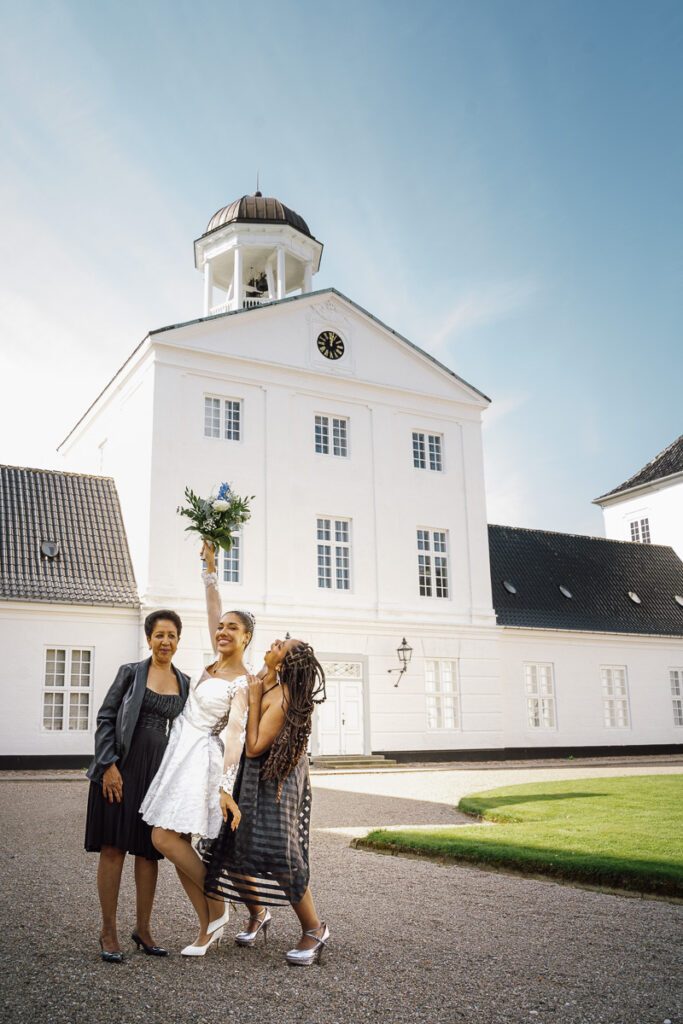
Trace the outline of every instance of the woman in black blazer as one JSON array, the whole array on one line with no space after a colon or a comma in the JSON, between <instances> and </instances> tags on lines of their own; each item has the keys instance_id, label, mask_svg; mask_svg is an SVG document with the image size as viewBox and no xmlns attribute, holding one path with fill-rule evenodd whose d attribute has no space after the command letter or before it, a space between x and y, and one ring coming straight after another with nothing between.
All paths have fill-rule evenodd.
<instances>
[{"instance_id":1,"label":"woman in black blazer","mask_svg":"<svg viewBox=\"0 0 683 1024\"><path fill-rule=\"evenodd\" d=\"M86 823L85 850L99 853L98 890L102 912L100 943L102 960L119 964L123 958L117 936L116 915L122 870L126 852L135 856L136 926L131 939L149 955L164 956L167 951L155 945L150 932L150 920L157 879L159 854L151 842L151 828L142 819L138 809L163 757L171 722L181 712L189 691L189 677L174 667L172 661L180 638L182 622L175 612L164 610L150 614L145 621L145 633L152 656L145 661L122 665L98 712L94 756L87 773L90 780Z\"/></svg>"}]
</instances>

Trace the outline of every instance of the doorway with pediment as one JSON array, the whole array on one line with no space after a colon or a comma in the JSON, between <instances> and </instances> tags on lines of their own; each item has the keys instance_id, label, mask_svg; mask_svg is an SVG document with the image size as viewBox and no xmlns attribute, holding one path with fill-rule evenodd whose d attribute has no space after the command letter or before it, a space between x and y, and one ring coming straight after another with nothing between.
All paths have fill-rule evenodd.
<instances>
[{"instance_id":1,"label":"doorway with pediment","mask_svg":"<svg viewBox=\"0 0 683 1024\"><path fill-rule=\"evenodd\" d=\"M350 655L337 657L322 654L320 661L325 673L327 698L315 711L312 743L313 754L326 756L364 754L369 753L369 745L366 741L368 717L366 703L367 660L363 657Z\"/></svg>"}]
</instances>

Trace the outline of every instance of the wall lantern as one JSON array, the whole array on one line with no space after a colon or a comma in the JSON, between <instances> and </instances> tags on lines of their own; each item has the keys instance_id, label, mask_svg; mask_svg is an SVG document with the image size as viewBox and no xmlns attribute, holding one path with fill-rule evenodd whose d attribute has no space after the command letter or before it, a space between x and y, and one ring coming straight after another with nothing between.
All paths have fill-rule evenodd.
<instances>
[{"instance_id":1,"label":"wall lantern","mask_svg":"<svg viewBox=\"0 0 683 1024\"><path fill-rule=\"evenodd\" d=\"M408 645L405 636L396 651L399 661L400 667L387 670L389 674L394 673L398 673L398 677L393 686L397 687L403 675L404 675L411 660L413 649Z\"/></svg>"}]
</instances>

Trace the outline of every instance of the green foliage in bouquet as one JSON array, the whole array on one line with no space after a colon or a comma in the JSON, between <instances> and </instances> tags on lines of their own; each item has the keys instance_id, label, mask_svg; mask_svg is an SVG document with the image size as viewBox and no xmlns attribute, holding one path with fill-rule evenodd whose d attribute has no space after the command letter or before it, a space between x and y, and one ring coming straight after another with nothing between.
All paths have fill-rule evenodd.
<instances>
[{"instance_id":1,"label":"green foliage in bouquet","mask_svg":"<svg viewBox=\"0 0 683 1024\"><path fill-rule=\"evenodd\" d=\"M252 516L249 505L254 496L243 498L233 492L227 483L222 483L216 496L212 496L207 499L199 497L187 486L184 493L187 505L178 507L176 512L192 521L185 529L198 534L205 540L213 544L216 549L221 548L227 551L231 549L234 539L232 534Z\"/></svg>"}]
</instances>

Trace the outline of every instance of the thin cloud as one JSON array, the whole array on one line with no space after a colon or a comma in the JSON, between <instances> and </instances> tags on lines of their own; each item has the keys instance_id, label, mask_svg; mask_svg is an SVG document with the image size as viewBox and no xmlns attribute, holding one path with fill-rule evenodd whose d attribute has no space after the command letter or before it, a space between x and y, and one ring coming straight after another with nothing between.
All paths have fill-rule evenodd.
<instances>
[{"instance_id":1,"label":"thin cloud","mask_svg":"<svg viewBox=\"0 0 683 1024\"><path fill-rule=\"evenodd\" d=\"M460 297L444 317L429 341L429 349L435 354L443 350L445 346L470 330L505 319L526 307L538 290L536 284L532 281L521 279L500 284L487 286L475 289Z\"/></svg>"}]
</instances>

